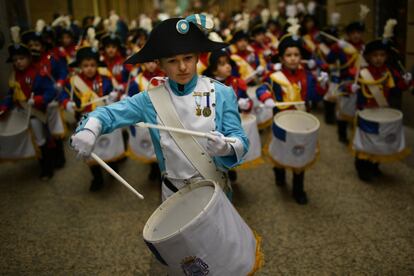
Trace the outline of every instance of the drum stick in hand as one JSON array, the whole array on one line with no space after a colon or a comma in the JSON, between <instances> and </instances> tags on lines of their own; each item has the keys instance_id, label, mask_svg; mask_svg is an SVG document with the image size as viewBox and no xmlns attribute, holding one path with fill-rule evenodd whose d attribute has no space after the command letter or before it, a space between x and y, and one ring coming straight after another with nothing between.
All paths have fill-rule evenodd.
<instances>
[{"instance_id":1,"label":"drum stick in hand","mask_svg":"<svg viewBox=\"0 0 414 276\"><path fill-rule=\"evenodd\" d=\"M138 192L125 180L108 165L99 157L94 153L91 153L91 157L101 166L109 173L126 187L137 196L141 199L144 199L143 195L142 195Z\"/></svg>"},{"instance_id":2,"label":"drum stick in hand","mask_svg":"<svg viewBox=\"0 0 414 276\"><path fill-rule=\"evenodd\" d=\"M156 125L148 123L141 122L136 124L138 126L144 128L153 128L166 131L175 132L199 137L203 137L207 138L212 134L201 132L184 129L171 127L159 125ZM224 140L229 143L235 143L237 139L233 138L225 137Z\"/></svg>"}]
</instances>

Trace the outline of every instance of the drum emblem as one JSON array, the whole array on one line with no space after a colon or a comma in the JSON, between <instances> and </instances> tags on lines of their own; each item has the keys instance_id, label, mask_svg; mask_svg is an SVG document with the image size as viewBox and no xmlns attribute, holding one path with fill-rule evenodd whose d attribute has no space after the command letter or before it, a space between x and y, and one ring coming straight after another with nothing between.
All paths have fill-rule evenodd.
<instances>
[{"instance_id":1,"label":"drum emblem","mask_svg":"<svg viewBox=\"0 0 414 276\"><path fill-rule=\"evenodd\" d=\"M98 142L98 146L101 148L107 148L110 144L110 139L106 137L101 137Z\"/></svg>"},{"instance_id":2,"label":"drum emblem","mask_svg":"<svg viewBox=\"0 0 414 276\"><path fill-rule=\"evenodd\" d=\"M305 147L302 145L297 145L293 147L292 150L292 154L297 157L303 155L305 151Z\"/></svg>"},{"instance_id":3,"label":"drum emblem","mask_svg":"<svg viewBox=\"0 0 414 276\"><path fill-rule=\"evenodd\" d=\"M390 144L394 143L397 139L396 135L395 133L392 133L388 134L385 138L385 142L386 144Z\"/></svg>"},{"instance_id":4,"label":"drum emblem","mask_svg":"<svg viewBox=\"0 0 414 276\"><path fill-rule=\"evenodd\" d=\"M150 141L145 139L146 140L142 140L140 143L141 148L146 149L150 148L151 147L151 143Z\"/></svg>"},{"instance_id":5,"label":"drum emblem","mask_svg":"<svg viewBox=\"0 0 414 276\"><path fill-rule=\"evenodd\" d=\"M209 274L208 265L199 258L195 256L190 256L192 257L187 257L182 260L181 265L183 271L186 276L204 276Z\"/></svg>"}]
</instances>

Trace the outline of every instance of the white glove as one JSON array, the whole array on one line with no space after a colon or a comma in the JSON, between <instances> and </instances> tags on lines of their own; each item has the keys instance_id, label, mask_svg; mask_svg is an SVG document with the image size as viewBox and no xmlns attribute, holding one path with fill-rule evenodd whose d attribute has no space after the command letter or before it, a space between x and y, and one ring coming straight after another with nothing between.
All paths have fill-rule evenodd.
<instances>
[{"instance_id":1,"label":"white glove","mask_svg":"<svg viewBox=\"0 0 414 276\"><path fill-rule=\"evenodd\" d=\"M118 84L115 88L116 92L117 91L123 92L124 90L124 86L122 84Z\"/></svg>"},{"instance_id":2,"label":"white glove","mask_svg":"<svg viewBox=\"0 0 414 276\"><path fill-rule=\"evenodd\" d=\"M352 93L356 93L360 88L360 85L359 85L355 83L354 82L351 86L351 91Z\"/></svg>"},{"instance_id":3,"label":"white glove","mask_svg":"<svg viewBox=\"0 0 414 276\"><path fill-rule=\"evenodd\" d=\"M263 66L259 65L256 69L257 76L258 75L262 75L263 74L265 70Z\"/></svg>"},{"instance_id":4,"label":"white glove","mask_svg":"<svg viewBox=\"0 0 414 276\"><path fill-rule=\"evenodd\" d=\"M269 49L266 49L263 53L264 56L266 57L271 55L272 53L273 52Z\"/></svg>"},{"instance_id":5,"label":"white glove","mask_svg":"<svg viewBox=\"0 0 414 276\"><path fill-rule=\"evenodd\" d=\"M131 97L129 95L125 94L123 94L120 98L121 101L125 99Z\"/></svg>"},{"instance_id":6,"label":"white glove","mask_svg":"<svg viewBox=\"0 0 414 276\"><path fill-rule=\"evenodd\" d=\"M232 154L233 150L233 149L229 143L228 143L224 140L225 136L221 133L216 131L211 131L208 136L207 144L206 149L210 156L227 156Z\"/></svg>"},{"instance_id":7,"label":"white glove","mask_svg":"<svg viewBox=\"0 0 414 276\"><path fill-rule=\"evenodd\" d=\"M27 101L28 105L33 106L34 106L35 102L34 98L29 98L28 103Z\"/></svg>"},{"instance_id":8,"label":"white glove","mask_svg":"<svg viewBox=\"0 0 414 276\"><path fill-rule=\"evenodd\" d=\"M55 89L59 94L62 90L62 85L58 83L55 83L54 86Z\"/></svg>"},{"instance_id":9,"label":"white glove","mask_svg":"<svg viewBox=\"0 0 414 276\"><path fill-rule=\"evenodd\" d=\"M106 105L107 103L108 105L113 103L117 101L118 97L118 92L114 91L113 91L111 92L110 92L108 96L109 96L106 101Z\"/></svg>"},{"instance_id":10,"label":"white glove","mask_svg":"<svg viewBox=\"0 0 414 276\"><path fill-rule=\"evenodd\" d=\"M240 98L238 101L238 105L241 110L248 110L250 106L250 99L248 98Z\"/></svg>"},{"instance_id":11,"label":"white glove","mask_svg":"<svg viewBox=\"0 0 414 276\"><path fill-rule=\"evenodd\" d=\"M86 124L84 128L77 133L71 137L70 143L74 150L78 152L78 157L89 157L93 149L101 130L101 124L99 120L95 118L90 117Z\"/></svg>"},{"instance_id":12,"label":"white glove","mask_svg":"<svg viewBox=\"0 0 414 276\"><path fill-rule=\"evenodd\" d=\"M254 54L253 53L249 55L248 54L246 61L247 59L247 62L251 64L254 63L255 63L256 59Z\"/></svg>"},{"instance_id":13,"label":"white glove","mask_svg":"<svg viewBox=\"0 0 414 276\"><path fill-rule=\"evenodd\" d=\"M67 101L66 107L66 111L70 112L68 113L73 113L75 112L75 108L76 106L75 102L71 101L69 101L68 103Z\"/></svg>"},{"instance_id":14,"label":"white glove","mask_svg":"<svg viewBox=\"0 0 414 276\"><path fill-rule=\"evenodd\" d=\"M277 63L273 65L273 70L276 71L280 71L282 68L282 64L281 63Z\"/></svg>"},{"instance_id":15,"label":"white glove","mask_svg":"<svg viewBox=\"0 0 414 276\"><path fill-rule=\"evenodd\" d=\"M266 100L265 101L264 103L265 107L269 108L273 108L276 107L275 101L271 98L270 98Z\"/></svg>"},{"instance_id":16,"label":"white glove","mask_svg":"<svg viewBox=\"0 0 414 276\"><path fill-rule=\"evenodd\" d=\"M311 59L310 58L307 62L307 66L309 70L311 70L315 68L316 67L316 63L315 60Z\"/></svg>"},{"instance_id":17,"label":"white glove","mask_svg":"<svg viewBox=\"0 0 414 276\"><path fill-rule=\"evenodd\" d=\"M338 41L338 46L342 49L348 46L348 42L344 41L346 40L341 39L339 40Z\"/></svg>"},{"instance_id":18,"label":"white glove","mask_svg":"<svg viewBox=\"0 0 414 276\"><path fill-rule=\"evenodd\" d=\"M325 87L329 80L329 76L327 72L325 72L321 71L319 76L318 79L319 82L322 87Z\"/></svg>"},{"instance_id":19,"label":"white glove","mask_svg":"<svg viewBox=\"0 0 414 276\"><path fill-rule=\"evenodd\" d=\"M59 105L57 101L53 100L54 101L49 102L48 107L50 108L57 107Z\"/></svg>"},{"instance_id":20,"label":"white glove","mask_svg":"<svg viewBox=\"0 0 414 276\"><path fill-rule=\"evenodd\" d=\"M406 84L410 83L410 82L412 79L412 74L410 72L406 72L402 77L404 80Z\"/></svg>"}]
</instances>

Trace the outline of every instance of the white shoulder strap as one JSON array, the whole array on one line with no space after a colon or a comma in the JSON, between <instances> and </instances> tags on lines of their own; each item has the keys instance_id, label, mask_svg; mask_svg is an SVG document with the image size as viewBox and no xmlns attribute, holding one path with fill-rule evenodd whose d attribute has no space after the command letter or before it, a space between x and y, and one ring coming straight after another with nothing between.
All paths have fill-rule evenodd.
<instances>
[{"instance_id":1,"label":"white shoulder strap","mask_svg":"<svg viewBox=\"0 0 414 276\"><path fill-rule=\"evenodd\" d=\"M177 145L192 164L205 179L210 179L216 181L223 189L227 184L227 178L224 172L220 171L215 165L213 160L203 148L195 139L193 136L173 132L169 133ZM179 118L179 116L173 105L171 97L164 85L160 85L152 89L148 90L148 94L157 114L160 119L162 124L166 126L178 128L185 128Z\"/></svg>"},{"instance_id":2,"label":"white shoulder strap","mask_svg":"<svg viewBox=\"0 0 414 276\"><path fill-rule=\"evenodd\" d=\"M278 83L282 83L287 85L288 86L282 85L281 84L281 89L288 95L289 101L298 101L298 99L296 97L295 92L292 85L288 79L284 74L282 71L277 71L271 75L271 79L275 80ZM303 111L305 110L305 106L303 105L294 105L297 110L301 110Z\"/></svg>"},{"instance_id":3,"label":"white shoulder strap","mask_svg":"<svg viewBox=\"0 0 414 276\"><path fill-rule=\"evenodd\" d=\"M367 85L370 91L378 105L378 106L383 107L388 107L388 103L379 85ZM363 68L360 73L363 79L367 80L368 81L375 81L375 80L372 75L367 68Z\"/></svg>"}]
</instances>

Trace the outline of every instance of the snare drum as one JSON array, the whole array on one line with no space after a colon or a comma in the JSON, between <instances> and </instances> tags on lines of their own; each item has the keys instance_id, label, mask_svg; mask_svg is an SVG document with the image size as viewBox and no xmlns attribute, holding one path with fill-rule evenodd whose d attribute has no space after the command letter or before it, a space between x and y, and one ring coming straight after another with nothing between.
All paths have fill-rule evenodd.
<instances>
[{"instance_id":1,"label":"snare drum","mask_svg":"<svg viewBox=\"0 0 414 276\"><path fill-rule=\"evenodd\" d=\"M265 107L263 103L260 102L256 95L256 91L258 87L259 86L254 86L252 87L248 87L247 92L248 96L252 99L253 103L253 107L252 112L256 117L257 124L259 129L264 129L271 125L272 120L273 116L273 110L270 108Z\"/></svg>"},{"instance_id":2,"label":"snare drum","mask_svg":"<svg viewBox=\"0 0 414 276\"><path fill-rule=\"evenodd\" d=\"M240 216L217 183L207 180L203 180L196 183L188 185L171 196L158 207L145 224L143 232L143 237L148 247L159 261L168 267L168 275L247 275L257 270L261 259L256 257L256 251L260 252L258 243L253 232Z\"/></svg>"},{"instance_id":3,"label":"snare drum","mask_svg":"<svg viewBox=\"0 0 414 276\"><path fill-rule=\"evenodd\" d=\"M64 119L63 112L59 106L58 104L53 105L49 104L47 108L47 122L48 128L51 134L58 137L63 138L65 134L65 124Z\"/></svg>"},{"instance_id":4,"label":"snare drum","mask_svg":"<svg viewBox=\"0 0 414 276\"><path fill-rule=\"evenodd\" d=\"M156 162L156 158L154 149L149 130L148 128L142 128L135 126L130 126L128 129L129 138L128 141L128 155L133 158L144 163L149 163Z\"/></svg>"},{"instance_id":5,"label":"snare drum","mask_svg":"<svg viewBox=\"0 0 414 276\"><path fill-rule=\"evenodd\" d=\"M390 108L368 108L357 112L357 125L355 131L353 142L353 149L358 152L362 152L380 156L385 156L394 155L404 151L406 149L406 145L403 126L403 115L401 111Z\"/></svg>"},{"instance_id":6,"label":"snare drum","mask_svg":"<svg viewBox=\"0 0 414 276\"><path fill-rule=\"evenodd\" d=\"M119 128L110 133L101 135L97 138L93 152L106 162L116 161L116 160L120 159L125 156L125 151L122 134L122 129ZM87 163L95 163L93 159L89 159Z\"/></svg>"},{"instance_id":7,"label":"snare drum","mask_svg":"<svg viewBox=\"0 0 414 276\"><path fill-rule=\"evenodd\" d=\"M29 128L29 124L28 115L25 110L16 108L10 111L10 112L0 119L0 159L5 161L10 160L15 160L36 157L36 145L35 140Z\"/></svg>"},{"instance_id":8,"label":"snare drum","mask_svg":"<svg viewBox=\"0 0 414 276\"><path fill-rule=\"evenodd\" d=\"M356 113L357 98L357 94L355 93L352 93L348 94L342 94L338 96L337 103L338 108L337 113L337 118L340 120L353 121L354 118Z\"/></svg>"},{"instance_id":9,"label":"snare drum","mask_svg":"<svg viewBox=\"0 0 414 276\"><path fill-rule=\"evenodd\" d=\"M318 132L320 125L319 120L314 116L306 112L295 110L287 110L276 114L273 120L272 129L272 133L273 133L268 153L276 165L287 168L300 169L304 169L316 159L318 151Z\"/></svg>"},{"instance_id":10,"label":"snare drum","mask_svg":"<svg viewBox=\"0 0 414 276\"><path fill-rule=\"evenodd\" d=\"M257 125L256 116L252 114L245 114L241 113L241 120L242 126L249 140L249 149L244 158L243 162L239 168L249 168L254 167L258 164L263 163L261 156L262 147Z\"/></svg>"}]
</instances>

